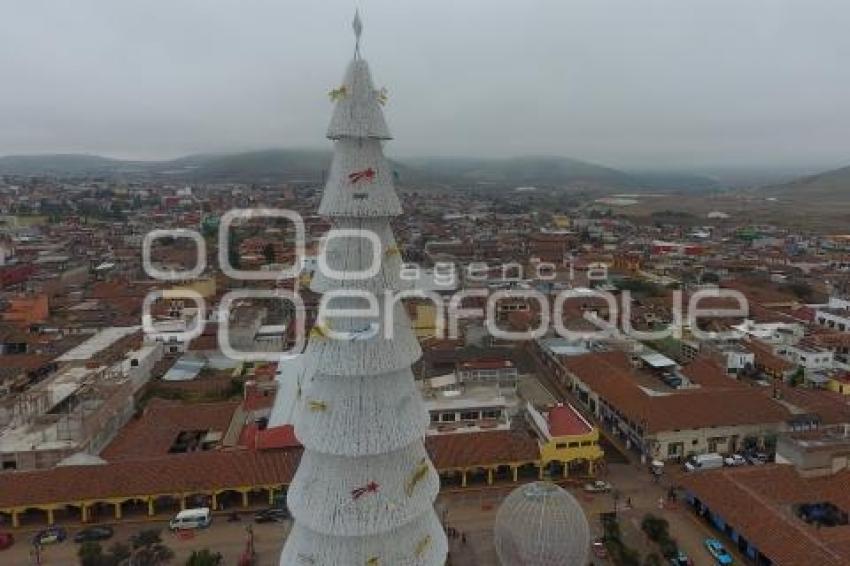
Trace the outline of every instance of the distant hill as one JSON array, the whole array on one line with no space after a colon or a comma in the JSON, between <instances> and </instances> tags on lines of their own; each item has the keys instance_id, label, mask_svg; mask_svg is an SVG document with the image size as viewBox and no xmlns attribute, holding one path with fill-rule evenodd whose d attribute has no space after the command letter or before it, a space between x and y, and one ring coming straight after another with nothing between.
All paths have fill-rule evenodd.
<instances>
[{"instance_id":1,"label":"distant hill","mask_svg":"<svg viewBox=\"0 0 850 566\"><path fill-rule=\"evenodd\" d=\"M251 152L192 155L168 161L126 161L90 155L45 155L0 157L0 175L76 177L156 177L190 181L274 182L298 180L319 181L330 166L331 150L305 149L270 149ZM414 184L434 183L455 186L493 186L513 188L519 186L572 187L619 191L704 191L718 188L718 184L710 178L682 173L656 172L629 172L565 157L462 158L433 157L429 158L412 158L390 161L403 183Z\"/></svg>"},{"instance_id":2,"label":"distant hill","mask_svg":"<svg viewBox=\"0 0 850 566\"><path fill-rule=\"evenodd\" d=\"M637 189L643 187L643 180L618 170L595 164L565 157L516 157L500 159L470 158L419 158L406 160L407 164L438 181L451 183L509 185L518 186L525 185L548 186L590 186L615 189Z\"/></svg>"},{"instance_id":3,"label":"distant hill","mask_svg":"<svg viewBox=\"0 0 850 566\"><path fill-rule=\"evenodd\" d=\"M844 167L813 175L805 176L790 182L762 187L757 190L767 196L773 196L791 198L798 197L808 199L814 198L832 202L850 202L850 167Z\"/></svg>"},{"instance_id":4,"label":"distant hill","mask_svg":"<svg viewBox=\"0 0 850 566\"><path fill-rule=\"evenodd\" d=\"M52 155L16 155L0 157L0 174L7 174L29 176L86 176L127 171L141 172L150 164L146 162L141 162L117 160L94 155L72 154L54 154Z\"/></svg>"},{"instance_id":5,"label":"distant hill","mask_svg":"<svg viewBox=\"0 0 850 566\"><path fill-rule=\"evenodd\" d=\"M657 190L697 192L715 191L728 188L728 185L721 180L713 176L675 171L628 171L629 175L640 180L644 186Z\"/></svg>"},{"instance_id":6,"label":"distant hill","mask_svg":"<svg viewBox=\"0 0 850 566\"><path fill-rule=\"evenodd\" d=\"M227 154L189 156L165 163L166 168L159 172L163 174L213 180L240 181L272 181L302 179L311 181L321 179L323 171L327 170L330 165L332 153L328 150L298 149L271 149L267 150Z\"/></svg>"},{"instance_id":7,"label":"distant hill","mask_svg":"<svg viewBox=\"0 0 850 566\"><path fill-rule=\"evenodd\" d=\"M52 176L83 177L124 175L128 176L141 175L168 176L179 178L256 181L262 179L276 179L303 176L313 179L321 176L321 172L329 166L331 151L286 149L288 150L269 150L228 154L205 154L191 155L173 160L157 161L129 161L105 158L97 156L72 154L64 155L9 156L0 158L0 174L32 176Z\"/></svg>"},{"instance_id":8,"label":"distant hill","mask_svg":"<svg viewBox=\"0 0 850 566\"><path fill-rule=\"evenodd\" d=\"M156 177L190 181L195 180L245 182L273 182L299 180L319 181L330 166L332 154L330 150L299 149L272 149L266 150L236 153L192 155L172 160L158 161L126 161L87 155L44 155L0 157L0 175L75 177ZM406 179L420 178L404 165L390 161L393 168Z\"/></svg>"}]
</instances>

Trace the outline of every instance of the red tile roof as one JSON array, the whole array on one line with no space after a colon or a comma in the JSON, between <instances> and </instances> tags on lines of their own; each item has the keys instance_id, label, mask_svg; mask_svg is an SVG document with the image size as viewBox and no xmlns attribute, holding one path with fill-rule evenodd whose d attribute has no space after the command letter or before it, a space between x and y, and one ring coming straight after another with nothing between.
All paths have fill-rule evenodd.
<instances>
[{"instance_id":1,"label":"red tile roof","mask_svg":"<svg viewBox=\"0 0 850 566\"><path fill-rule=\"evenodd\" d=\"M273 406L275 397L275 392L276 388L265 387L261 388L250 384L246 384L243 405L243 409L247 411L256 411L269 408Z\"/></svg>"},{"instance_id":2,"label":"red tile roof","mask_svg":"<svg viewBox=\"0 0 850 566\"><path fill-rule=\"evenodd\" d=\"M38 471L0 474L0 509L49 504L73 504L80 501L105 500L112 498L142 498L152 495L208 491L247 486L288 484L292 480L302 452L299 448L284 450L271 449L295 439L288 427L276 427L255 435L258 450L204 451L141 459L120 460L97 466L70 466ZM518 431L491 431L475 433L458 433L426 437L426 446L438 471L510 463L537 462L539 458L537 441L527 433Z\"/></svg>"},{"instance_id":3,"label":"red tile roof","mask_svg":"<svg viewBox=\"0 0 850 566\"><path fill-rule=\"evenodd\" d=\"M782 383L776 383L775 386L783 402L788 403L806 412L817 414L821 419L823 424L838 424L850 422L850 405L844 395L827 390L792 387ZM772 388L763 394L772 394Z\"/></svg>"},{"instance_id":4,"label":"red tile roof","mask_svg":"<svg viewBox=\"0 0 850 566\"><path fill-rule=\"evenodd\" d=\"M277 449L299 447L301 446L294 433L294 427L291 425L284 425L276 427L268 428L259 432L256 442L256 449L261 450Z\"/></svg>"},{"instance_id":5,"label":"red tile roof","mask_svg":"<svg viewBox=\"0 0 850 566\"><path fill-rule=\"evenodd\" d=\"M435 466L439 470L479 467L516 462L520 463L538 461L540 456L537 440L528 433L519 431L489 431L485 432L452 433L427 436L425 444Z\"/></svg>"},{"instance_id":6,"label":"red tile roof","mask_svg":"<svg viewBox=\"0 0 850 566\"><path fill-rule=\"evenodd\" d=\"M682 368L682 373L692 381L704 388L725 389L736 389L747 388L748 386L735 379L730 377L725 374L725 370L713 359L706 357L699 357L687 365Z\"/></svg>"},{"instance_id":7,"label":"red tile roof","mask_svg":"<svg viewBox=\"0 0 850 566\"><path fill-rule=\"evenodd\" d=\"M251 450L271 450L276 449L299 448L302 446L295 436L293 425L284 425L260 430L259 425L255 423L251 423L244 426L240 434L238 445Z\"/></svg>"},{"instance_id":8,"label":"red tile roof","mask_svg":"<svg viewBox=\"0 0 850 566\"><path fill-rule=\"evenodd\" d=\"M552 436L572 436L586 434L592 431L592 427L570 406L559 405L549 409L548 416L549 431Z\"/></svg>"},{"instance_id":9,"label":"red tile roof","mask_svg":"<svg viewBox=\"0 0 850 566\"><path fill-rule=\"evenodd\" d=\"M228 429L239 402L229 402L188 404L152 398L141 417L127 424L110 444L99 455L108 461L155 458L168 455L168 451L180 432L194 430L220 431L223 435Z\"/></svg>"},{"instance_id":10,"label":"red tile roof","mask_svg":"<svg viewBox=\"0 0 850 566\"><path fill-rule=\"evenodd\" d=\"M246 448L250 450L255 450L257 445L257 439L259 432L259 426L255 423L251 423L244 426L241 431L239 436L238 443L239 446Z\"/></svg>"},{"instance_id":11,"label":"red tile roof","mask_svg":"<svg viewBox=\"0 0 850 566\"><path fill-rule=\"evenodd\" d=\"M820 346L831 349L840 348L846 348L850 347L850 333L844 332L839 332L823 330L818 328L818 332L814 334L810 337L814 343Z\"/></svg>"},{"instance_id":12,"label":"red tile roof","mask_svg":"<svg viewBox=\"0 0 850 566\"><path fill-rule=\"evenodd\" d=\"M14 368L24 370L35 370L43 368L53 362L57 355L39 354L7 354L2 356L2 362L0 365L5 368Z\"/></svg>"},{"instance_id":13,"label":"red tile roof","mask_svg":"<svg viewBox=\"0 0 850 566\"><path fill-rule=\"evenodd\" d=\"M0 474L0 509L52 503L72 503L84 500L103 500L111 498L141 498L150 495L192 492L247 486L289 484L294 474L301 454L301 450L256 452L242 451L211 451L176 455L153 459L124 461L95 466L75 466L59 467L49 470Z\"/></svg>"},{"instance_id":14,"label":"red tile roof","mask_svg":"<svg viewBox=\"0 0 850 566\"><path fill-rule=\"evenodd\" d=\"M665 395L649 396L639 385L631 373L632 369L627 356L621 352L601 352L561 358L566 368L585 384L632 421L643 425L648 432L652 432L750 424L765 424L782 423L790 417L790 412L780 404L766 396L760 390L748 387L736 388L705 388L682 390Z\"/></svg>"},{"instance_id":15,"label":"red tile roof","mask_svg":"<svg viewBox=\"0 0 850 566\"><path fill-rule=\"evenodd\" d=\"M681 481L682 485L731 525L775 564L786 566L830 566L850 563L850 525L816 529L795 516L792 510L793 504L830 502L845 510L850 509L850 491L846 487L850 481L850 471L844 471L831 476L819 478L803 478L790 465L771 465L710 471L687 475Z\"/></svg>"},{"instance_id":16,"label":"red tile roof","mask_svg":"<svg viewBox=\"0 0 850 566\"><path fill-rule=\"evenodd\" d=\"M747 342L747 347L754 353L755 359L755 364L769 372L780 373L791 372L796 366L791 362L773 353L772 348L767 344L754 338Z\"/></svg>"}]
</instances>

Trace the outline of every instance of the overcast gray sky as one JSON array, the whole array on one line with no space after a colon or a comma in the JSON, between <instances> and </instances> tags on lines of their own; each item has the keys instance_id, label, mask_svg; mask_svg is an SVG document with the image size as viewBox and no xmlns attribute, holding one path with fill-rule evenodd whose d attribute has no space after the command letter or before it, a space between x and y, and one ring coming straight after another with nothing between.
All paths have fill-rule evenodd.
<instances>
[{"instance_id":1,"label":"overcast gray sky","mask_svg":"<svg viewBox=\"0 0 850 566\"><path fill-rule=\"evenodd\" d=\"M363 49L378 84L389 88L388 120L396 138L386 150L394 155L566 155L618 166L675 167L711 164L850 164L850 3L845 0L568 0L499 2L495 0L359 1L364 25ZM195 152L295 146L327 147L323 136L331 110L326 92L339 82L352 49L351 22L355 1L229 0L0 0L0 153L89 152L121 157L160 158Z\"/></svg>"}]
</instances>

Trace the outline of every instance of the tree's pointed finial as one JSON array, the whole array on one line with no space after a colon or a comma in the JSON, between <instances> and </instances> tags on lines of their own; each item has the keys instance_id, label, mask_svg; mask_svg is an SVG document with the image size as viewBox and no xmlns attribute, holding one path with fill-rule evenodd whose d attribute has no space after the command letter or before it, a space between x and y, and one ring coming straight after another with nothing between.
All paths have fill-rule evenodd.
<instances>
[{"instance_id":1,"label":"tree's pointed finial","mask_svg":"<svg viewBox=\"0 0 850 566\"><path fill-rule=\"evenodd\" d=\"M359 15L359 10L356 9L354 18L352 23L352 27L354 31L356 39L355 48L355 55L359 56L360 37L361 37L363 27L362 22Z\"/></svg>"}]
</instances>

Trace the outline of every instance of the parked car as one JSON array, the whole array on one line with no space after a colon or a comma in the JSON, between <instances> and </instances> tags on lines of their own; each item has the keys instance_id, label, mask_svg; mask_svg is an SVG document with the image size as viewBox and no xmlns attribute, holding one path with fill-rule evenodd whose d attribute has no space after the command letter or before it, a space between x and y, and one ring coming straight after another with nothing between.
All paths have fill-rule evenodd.
<instances>
[{"instance_id":1,"label":"parked car","mask_svg":"<svg viewBox=\"0 0 850 566\"><path fill-rule=\"evenodd\" d=\"M716 539L709 538L704 541L705 546L717 563L725 566L733 564L733 559L721 542Z\"/></svg>"},{"instance_id":2,"label":"parked car","mask_svg":"<svg viewBox=\"0 0 850 566\"><path fill-rule=\"evenodd\" d=\"M746 465L747 461L743 455L737 454L732 454L724 459L724 464L727 466L734 467Z\"/></svg>"},{"instance_id":3,"label":"parked car","mask_svg":"<svg viewBox=\"0 0 850 566\"><path fill-rule=\"evenodd\" d=\"M721 468L724 464L724 459L720 454L714 453L709 453L705 454L700 454L692 457L685 463L684 468L687 472L691 472Z\"/></svg>"},{"instance_id":4,"label":"parked car","mask_svg":"<svg viewBox=\"0 0 850 566\"><path fill-rule=\"evenodd\" d=\"M663 475L665 466L664 462L660 460L652 460L649 469L650 473L655 476L659 477Z\"/></svg>"},{"instance_id":5,"label":"parked car","mask_svg":"<svg viewBox=\"0 0 850 566\"><path fill-rule=\"evenodd\" d=\"M195 508L182 510L169 522L169 529L172 531L194 529L205 528L210 526L212 519L211 512L208 507Z\"/></svg>"},{"instance_id":6,"label":"parked car","mask_svg":"<svg viewBox=\"0 0 850 566\"><path fill-rule=\"evenodd\" d=\"M670 566L693 566L694 563L683 551L679 550L676 556L670 558Z\"/></svg>"},{"instance_id":7,"label":"parked car","mask_svg":"<svg viewBox=\"0 0 850 566\"><path fill-rule=\"evenodd\" d=\"M112 527L103 525L104 526L94 526L86 528L76 533L74 537L74 542L80 543L90 541L96 541L107 540L113 536L114 532Z\"/></svg>"},{"instance_id":8,"label":"parked car","mask_svg":"<svg viewBox=\"0 0 850 566\"><path fill-rule=\"evenodd\" d=\"M608 555L607 549L604 544L604 540L600 538L593 541L591 549L593 553L598 559L603 560L607 559Z\"/></svg>"},{"instance_id":9,"label":"parked car","mask_svg":"<svg viewBox=\"0 0 850 566\"><path fill-rule=\"evenodd\" d=\"M0 550L4 550L10 547L14 544L15 539L12 533L4 532L0 532Z\"/></svg>"},{"instance_id":10,"label":"parked car","mask_svg":"<svg viewBox=\"0 0 850 566\"><path fill-rule=\"evenodd\" d=\"M594 493L603 493L611 491L613 486L610 483L600 480L593 481L595 482L585 484L583 488L585 492Z\"/></svg>"},{"instance_id":11,"label":"parked car","mask_svg":"<svg viewBox=\"0 0 850 566\"><path fill-rule=\"evenodd\" d=\"M288 510L281 508L270 508L258 512L254 516L254 521L258 523L277 522L281 522L290 518Z\"/></svg>"},{"instance_id":12,"label":"parked car","mask_svg":"<svg viewBox=\"0 0 850 566\"><path fill-rule=\"evenodd\" d=\"M33 538L33 544L44 545L59 543L63 542L67 537L67 533L65 529L61 527L50 527L38 532Z\"/></svg>"},{"instance_id":13,"label":"parked car","mask_svg":"<svg viewBox=\"0 0 850 566\"><path fill-rule=\"evenodd\" d=\"M763 453L751 453L746 456L747 462L752 465L761 465L766 464L769 460L768 454Z\"/></svg>"}]
</instances>

